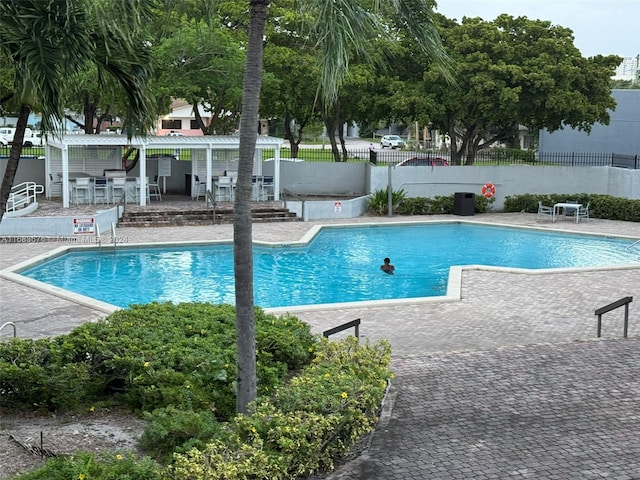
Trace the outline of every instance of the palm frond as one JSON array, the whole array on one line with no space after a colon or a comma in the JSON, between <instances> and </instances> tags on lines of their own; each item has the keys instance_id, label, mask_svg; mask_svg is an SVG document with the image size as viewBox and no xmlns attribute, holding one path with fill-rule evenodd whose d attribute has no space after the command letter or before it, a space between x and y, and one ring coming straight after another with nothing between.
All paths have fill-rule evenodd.
<instances>
[{"instance_id":1,"label":"palm frond","mask_svg":"<svg viewBox=\"0 0 640 480\"><path fill-rule=\"evenodd\" d=\"M395 17L395 24L411 35L423 51L438 67L444 76L453 81L450 71L451 61L444 49L438 32L432 7L433 3L428 0L394 0L366 2L360 2L352 0L300 0L296 3L311 37L319 51L319 60L322 72L320 82L325 105L331 105L338 96L339 91L348 70L351 59L358 56L367 60L371 58L373 53L371 49L380 45L377 40L396 35L391 19Z\"/></svg>"}]
</instances>

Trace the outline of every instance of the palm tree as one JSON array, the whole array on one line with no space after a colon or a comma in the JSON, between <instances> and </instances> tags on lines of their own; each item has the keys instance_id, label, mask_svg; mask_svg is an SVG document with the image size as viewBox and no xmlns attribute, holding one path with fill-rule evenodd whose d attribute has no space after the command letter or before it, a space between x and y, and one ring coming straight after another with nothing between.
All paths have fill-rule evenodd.
<instances>
[{"instance_id":1,"label":"palm tree","mask_svg":"<svg viewBox=\"0 0 640 480\"><path fill-rule=\"evenodd\" d=\"M257 132L260 90L262 79L262 58L265 26L270 0L250 0L250 21L246 63L244 71L238 178L234 210L234 259L237 345L237 412L247 413L250 402L256 398L255 328L253 286L252 232L250 202L251 196L251 179ZM310 38L316 39L322 71L319 88L326 105L332 105L337 98L341 84L348 69L350 56L356 54L367 57L368 40L376 33L389 37L389 26L381 21L382 7L388 13L394 14L398 25L415 38L416 42L446 76L448 59L440 42L429 0L388 0L384 2L360 0L298 0L297 7L306 19L313 19L309 26ZM372 4L377 8L371 10L364 9Z\"/></svg>"},{"instance_id":2,"label":"palm tree","mask_svg":"<svg viewBox=\"0 0 640 480\"><path fill-rule=\"evenodd\" d=\"M30 112L35 111L42 113L42 131L55 135L61 135L66 93L75 77L90 63L95 64L105 77L118 83L126 94L128 103L127 122L129 135L144 134L152 123L152 103L147 95L146 83L150 76L148 53L137 35L141 22L149 11L152 0L104 1L82 0L4 0L0 4L0 56L9 59L13 64L15 73L11 92L2 99L19 110L14 140L0 189L0 222L4 211L19 163L24 135Z\"/></svg>"}]
</instances>

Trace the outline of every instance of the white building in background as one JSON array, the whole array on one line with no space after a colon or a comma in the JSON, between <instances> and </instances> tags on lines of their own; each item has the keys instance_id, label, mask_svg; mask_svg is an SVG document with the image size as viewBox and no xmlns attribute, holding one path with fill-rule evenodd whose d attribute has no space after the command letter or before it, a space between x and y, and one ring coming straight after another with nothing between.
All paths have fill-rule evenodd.
<instances>
[{"instance_id":1,"label":"white building in background","mask_svg":"<svg viewBox=\"0 0 640 480\"><path fill-rule=\"evenodd\" d=\"M640 54L635 57L625 57L620 65L616 69L613 79L618 80L629 80L631 81L639 79L640 65Z\"/></svg>"}]
</instances>

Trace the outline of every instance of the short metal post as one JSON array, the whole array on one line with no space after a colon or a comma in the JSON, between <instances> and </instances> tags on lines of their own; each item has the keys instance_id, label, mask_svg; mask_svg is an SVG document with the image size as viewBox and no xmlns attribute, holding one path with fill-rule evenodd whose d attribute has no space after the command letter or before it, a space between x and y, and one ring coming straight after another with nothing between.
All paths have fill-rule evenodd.
<instances>
[{"instance_id":1,"label":"short metal post","mask_svg":"<svg viewBox=\"0 0 640 480\"><path fill-rule=\"evenodd\" d=\"M625 306L624 328L624 335L623 333L624 338L627 338L628 329L629 309L629 303L626 303Z\"/></svg>"},{"instance_id":2,"label":"short metal post","mask_svg":"<svg viewBox=\"0 0 640 480\"><path fill-rule=\"evenodd\" d=\"M600 338L601 336L601 332L602 314L598 315L597 326L597 337Z\"/></svg>"},{"instance_id":3,"label":"short metal post","mask_svg":"<svg viewBox=\"0 0 640 480\"><path fill-rule=\"evenodd\" d=\"M392 166L389 160L388 162L388 182L387 186L388 190L388 216L391 217L393 216L393 197L392 174Z\"/></svg>"}]
</instances>

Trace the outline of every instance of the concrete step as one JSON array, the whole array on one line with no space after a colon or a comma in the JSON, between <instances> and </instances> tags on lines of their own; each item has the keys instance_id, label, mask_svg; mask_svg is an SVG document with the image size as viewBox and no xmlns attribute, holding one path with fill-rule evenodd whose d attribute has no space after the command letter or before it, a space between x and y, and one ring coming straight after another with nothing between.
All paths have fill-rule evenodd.
<instances>
[{"instance_id":1,"label":"concrete step","mask_svg":"<svg viewBox=\"0 0 640 480\"><path fill-rule=\"evenodd\" d=\"M216 223L232 223L234 214L232 209L228 209L216 210L215 221L213 217L213 210L198 209L196 210L139 211L126 211L123 217L120 221L119 225L125 227L153 227L172 226L195 225L210 225ZM284 222L301 221L301 219L287 209L283 208L257 208L252 210L252 220L254 223L275 222Z\"/></svg>"}]
</instances>

